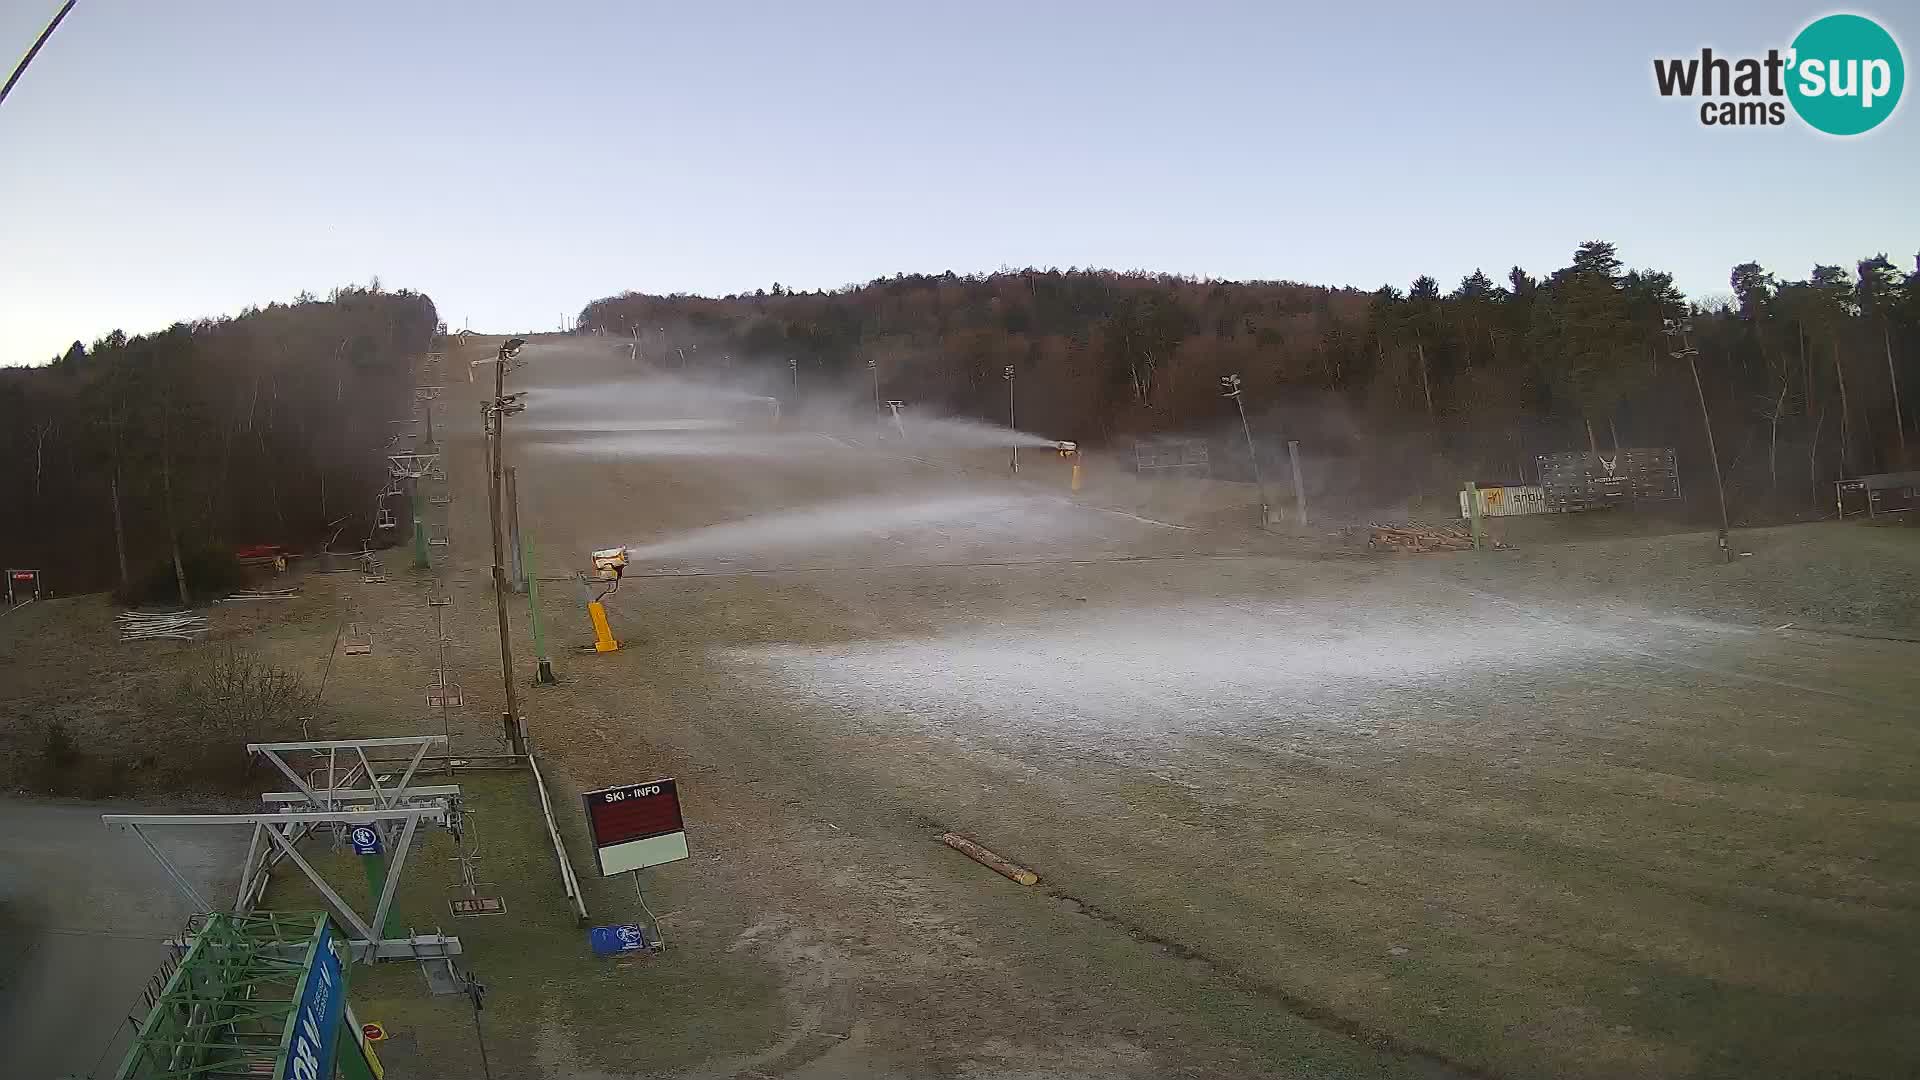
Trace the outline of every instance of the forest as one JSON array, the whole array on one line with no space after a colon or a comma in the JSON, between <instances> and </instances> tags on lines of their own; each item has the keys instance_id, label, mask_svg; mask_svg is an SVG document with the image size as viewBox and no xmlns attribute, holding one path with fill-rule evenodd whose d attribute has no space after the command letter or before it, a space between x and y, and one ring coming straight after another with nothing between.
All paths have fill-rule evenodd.
<instances>
[{"instance_id":1,"label":"forest","mask_svg":"<svg viewBox=\"0 0 1920 1080\"><path fill-rule=\"evenodd\" d=\"M89 345L77 342L45 366L0 368L0 505L0 566L42 569L49 588L64 594L115 588L130 596L164 600L195 565L230 565L234 549L259 544L311 550L337 533L353 548L371 531L375 495L385 480L384 448L396 430L388 421L408 417L413 390L412 358L427 350L438 321L432 300L418 293L382 291L377 280L368 287L339 288L322 301L307 294L228 318L176 324L158 333L131 337L117 331Z\"/></svg>"},{"instance_id":2,"label":"forest","mask_svg":"<svg viewBox=\"0 0 1920 1080\"><path fill-rule=\"evenodd\" d=\"M1448 289L1430 276L1368 292L1279 281L1232 282L1092 269L1005 270L987 275L899 275L831 291L795 292L783 287L717 298L629 293L593 301L580 312L579 331L628 337L655 364L758 370L780 387L829 387L1007 423L1012 368L1015 426L1057 438L1122 448L1135 437L1178 432L1214 436L1225 474L1248 459L1219 379L1237 373L1262 459L1284 456L1284 440L1297 439L1340 485L1454 491L1461 481L1532 483L1535 455L1564 450L1676 447L1690 511L1710 507L1713 477L1702 418L1703 400L1736 518L1782 521L1816 515L1832 505L1832 479L1907 467L1913 407L1900 396L1920 378L1920 263L1903 269L1883 255L1815 268L1793 280L1750 261L1731 268L1726 293L1688 300L1664 271L1627 269L1610 242L1581 243L1567 265L1538 277L1517 265L1498 280L1478 270Z\"/></svg>"},{"instance_id":3,"label":"forest","mask_svg":"<svg viewBox=\"0 0 1920 1080\"><path fill-rule=\"evenodd\" d=\"M1912 389L1920 379L1920 261L1904 268L1880 254L1786 278L1751 261L1730 268L1726 293L1688 300L1664 272L1625 268L1611 243L1582 243L1565 266L1538 277L1516 266L1498 280L1477 270L1448 290L1430 276L1369 293L1279 281L1231 282L1087 269L895 276L826 292L771 289L722 297L622 294L587 304L577 330L628 338L652 365L758 377L783 391L887 399L1120 450L1139 437L1182 432L1214 439L1218 475L1241 476L1248 459L1220 378L1237 373L1262 463L1282 460L1285 440L1300 440L1323 485L1444 494L1463 481L1530 483L1535 455L1562 450L1668 445L1678 450L1689 511L1704 513L1713 484L1704 410L1736 520L1792 520L1831 512L1833 479L1915 466ZM267 543L310 549L332 537L367 535L393 424L410 413L412 357L428 349L439 319L429 297L372 283L133 337L117 332L35 367L0 368L0 565L43 569L55 590L141 589L199 553Z\"/></svg>"}]
</instances>

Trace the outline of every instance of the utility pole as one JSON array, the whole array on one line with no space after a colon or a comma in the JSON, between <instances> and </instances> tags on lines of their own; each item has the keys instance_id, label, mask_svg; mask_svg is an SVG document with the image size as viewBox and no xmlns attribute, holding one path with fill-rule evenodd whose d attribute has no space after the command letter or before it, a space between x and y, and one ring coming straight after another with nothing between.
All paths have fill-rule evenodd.
<instances>
[{"instance_id":1,"label":"utility pole","mask_svg":"<svg viewBox=\"0 0 1920 1080\"><path fill-rule=\"evenodd\" d=\"M1678 321L1666 320L1664 334L1668 337L1671 356L1684 359L1688 362L1702 416L1718 497L1720 527L1717 540L1725 562L1731 562L1733 558L1729 535L1730 530L1723 478L1718 461L1715 440L1701 380L1697 368L1698 349L1690 344L1687 336L1692 329L1690 318Z\"/></svg>"},{"instance_id":2,"label":"utility pole","mask_svg":"<svg viewBox=\"0 0 1920 1080\"><path fill-rule=\"evenodd\" d=\"M790 357L789 362L793 395L797 403L797 392L798 388L797 373L797 358Z\"/></svg>"},{"instance_id":3,"label":"utility pole","mask_svg":"<svg viewBox=\"0 0 1920 1080\"><path fill-rule=\"evenodd\" d=\"M880 387L876 359L868 359L866 363L871 375L876 412L881 408Z\"/></svg>"},{"instance_id":4,"label":"utility pole","mask_svg":"<svg viewBox=\"0 0 1920 1080\"><path fill-rule=\"evenodd\" d=\"M1003 376L1008 383L1009 393L1009 430L1015 433L1012 447L1010 468L1012 473L1017 474L1019 466L1017 431L1015 416L1015 366L1008 363L1003 370Z\"/></svg>"},{"instance_id":5,"label":"utility pole","mask_svg":"<svg viewBox=\"0 0 1920 1080\"><path fill-rule=\"evenodd\" d=\"M1266 529L1270 514L1270 507L1258 461L1257 449L1252 438L1244 407L1240 374L1234 373L1220 378L1223 395L1236 403L1241 421L1260 501L1260 523L1262 530Z\"/></svg>"},{"instance_id":6,"label":"utility pole","mask_svg":"<svg viewBox=\"0 0 1920 1080\"><path fill-rule=\"evenodd\" d=\"M526 754L526 739L519 708L517 687L514 676L507 598L508 591L502 506L503 421L506 415L522 407L506 398L504 387L504 374L509 361L525 344L524 339L514 338L501 345L497 355L494 397L482 405L488 449L489 485L488 489L493 561L492 567L506 708L503 724L511 753L518 757Z\"/></svg>"}]
</instances>

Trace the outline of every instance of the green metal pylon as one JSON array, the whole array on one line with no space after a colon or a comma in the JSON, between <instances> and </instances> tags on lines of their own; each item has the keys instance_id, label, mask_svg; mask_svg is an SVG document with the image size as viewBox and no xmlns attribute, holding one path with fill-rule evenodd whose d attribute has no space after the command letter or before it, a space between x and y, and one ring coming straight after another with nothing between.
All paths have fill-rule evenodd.
<instances>
[{"instance_id":1,"label":"green metal pylon","mask_svg":"<svg viewBox=\"0 0 1920 1080\"><path fill-rule=\"evenodd\" d=\"M531 630L533 636L537 661L536 685L555 685L558 681L547 652L543 621L540 611L538 582L539 578L534 557L533 529L527 528L522 531L522 562L528 600Z\"/></svg>"},{"instance_id":2,"label":"green metal pylon","mask_svg":"<svg viewBox=\"0 0 1920 1080\"><path fill-rule=\"evenodd\" d=\"M373 853L360 856L368 885L371 904L370 910L377 910L380 898L384 890L387 873L386 861L383 853ZM395 926L395 911L390 909L382 927L376 928L381 936L390 938L398 936Z\"/></svg>"},{"instance_id":3,"label":"green metal pylon","mask_svg":"<svg viewBox=\"0 0 1920 1080\"><path fill-rule=\"evenodd\" d=\"M430 569L429 549L419 501L418 480L416 479L409 486L409 501L413 534L414 559L413 566L416 570Z\"/></svg>"}]
</instances>

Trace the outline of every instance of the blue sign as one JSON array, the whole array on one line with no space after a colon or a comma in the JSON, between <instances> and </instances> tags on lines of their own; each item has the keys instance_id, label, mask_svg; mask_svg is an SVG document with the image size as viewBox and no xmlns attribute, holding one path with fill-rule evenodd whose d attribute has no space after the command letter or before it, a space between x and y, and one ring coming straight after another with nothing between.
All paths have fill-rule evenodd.
<instances>
[{"instance_id":1,"label":"blue sign","mask_svg":"<svg viewBox=\"0 0 1920 1080\"><path fill-rule=\"evenodd\" d=\"M331 946L332 924L325 924L319 934L314 959L304 978L297 1008L290 1020L292 1031L286 1058L274 1075L282 1080L332 1080L335 1037L344 1008L341 965Z\"/></svg>"},{"instance_id":2,"label":"blue sign","mask_svg":"<svg viewBox=\"0 0 1920 1080\"><path fill-rule=\"evenodd\" d=\"M645 929L639 925L625 924L623 925L592 927L589 936L592 949L596 956L602 957L651 949L651 942Z\"/></svg>"},{"instance_id":3,"label":"blue sign","mask_svg":"<svg viewBox=\"0 0 1920 1080\"><path fill-rule=\"evenodd\" d=\"M377 855L383 851L377 830L368 825L360 825L352 828L350 835L350 840L355 853L359 855Z\"/></svg>"}]
</instances>

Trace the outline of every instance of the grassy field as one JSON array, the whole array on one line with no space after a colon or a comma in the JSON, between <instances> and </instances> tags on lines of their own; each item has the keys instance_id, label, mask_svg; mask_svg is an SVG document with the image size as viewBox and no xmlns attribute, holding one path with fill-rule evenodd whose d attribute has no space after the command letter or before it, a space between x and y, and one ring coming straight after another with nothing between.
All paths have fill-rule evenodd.
<instances>
[{"instance_id":1,"label":"grassy field","mask_svg":"<svg viewBox=\"0 0 1920 1080\"><path fill-rule=\"evenodd\" d=\"M464 943L463 965L489 988L480 1020L495 1075L528 1075L561 1059L588 1069L608 1071L643 1059L650 1069L675 1070L706 1060L715 1044L766 1045L776 1041L784 1024L776 975L760 964L713 964L701 958L729 943L711 940L698 925L676 926L674 872L651 873L649 904L663 917L672 948L661 955L618 961L595 958L558 881L557 866L527 773L462 772L457 779L482 849L477 875L508 901L506 916L454 918L448 900L462 894L453 838L442 829L425 830L408 861L392 921L397 930L453 933ZM481 1069L472 1012L464 996L429 997L417 966L402 963L355 968L351 997L362 1019L383 1023L393 1040L381 1049L385 1063L408 1076L470 1076ZM568 839L596 924L644 921L627 879L599 879L577 828ZM370 910L360 859L349 851L324 851L312 862L365 916ZM275 878L266 905L279 910L313 910L325 904L294 867ZM570 826L580 815L561 815Z\"/></svg>"}]
</instances>

